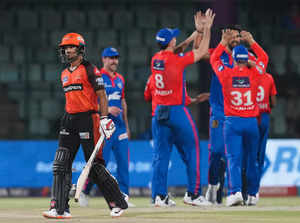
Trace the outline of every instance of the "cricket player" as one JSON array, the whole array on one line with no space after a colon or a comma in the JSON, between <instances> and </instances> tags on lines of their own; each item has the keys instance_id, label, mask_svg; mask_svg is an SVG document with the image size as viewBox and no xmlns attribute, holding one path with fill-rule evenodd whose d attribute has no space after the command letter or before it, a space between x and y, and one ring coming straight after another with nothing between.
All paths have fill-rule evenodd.
<instances>
[{"instance_id":1,"label":"cricket player","mask_svg":"<svg viewBox=\"0 0 300 223\"><path fill-rule=\"evenodd\" d=\"M260 181L262 177L264 170L264 164L266 148L267 141L269 130L269 126L271 109L276 106L276 96L277 92L274 80L271 74L266 73L266 74L262 76L259 80L257 99L260 114L258 118L259 135L258 156L257 154L258 162L259 175L258 179L256 192L257 192L255 197L251 197L248 201L248 205L256 205L259 199L259 193L258 195L260 185Z\"/></svg>"},{"instance_id":2,"label":"cricket player","mask_svg":"<svg viewBox=\"0 0 300 223\"><path fill-rule=\"evenodd\" d=\"M157 104L155 100L155 95L154 91L155 87L154 86L155 82L153 80L153 75L150 75L147 81L146 86L144 92L144 97L145 101L150 102L151 102L152 106L152 123L154 123L154 117L155 111ZM210 94L206 92L207 93L202 93L198 95L194 98L191 98L186 92L185 106L191 105L192 104L196 104L209 100L209 98ZM186 191L186 194L183 200L185 204L192 204L192 202L191 197L188 196ZM155 140L160 136L155 135L154 126L152 126L152 136L153 140ZM155 201L155 197L156 193L153 189L152 192L152 200L153 204ZM169 198L169 203L172 202ZM184 156L182 156L182 159L184 159ZM180 155L184 155L182 154L180 153Z\"/></svg>"},{"instance_id":3,"label":"cricket player","mask_svg":"<svg viewBox=\"0 0 300 223\"><path fill-rule=\"evenodd\" d=\"M100 70L104 83L106 94L108 98L108 110L109 114L108 116L115 124L116 130L110 139L106 141L102 154L106 164L109 163L111 151L113 151L117 165L117 180L121 190L125 196L126 201L128 202L129 196L129 153L128 140L130 133L127 115L127 105L125 97L125 82L123 76L117 72L120 55L116 48L108 47L102 51L102 58L103 68ZM88 195L93 185L91 181L87 180L86 187L80 195L79 202L80 206L88 206ZM132 203L127 203L131 206L135 206Z\"/></svg>"},{"instance_id":4,"label":"cricket player","mask_svg":"<svg viewBox=\"0 0 300 223\"><path fill-rule=\"evenodd\" d=\"M59 146L56 152L53 164L53 184L51 194L50 210L43 212L43 216L47 218L62 219L70 219L71 215L69 209L69 192L71 188L72 170L72 164L75 157L81 144L83 149L85 159L87 162L99 138L102 131L105 135L106 139L110 139L115 129L114 122L108 116L108 109L106 96L103 79L99 70L93 65L84 59L85 47L85 42L82 36L76 33L68 33L63 38L59 45L61 58L63 62L68 64L67 68L61 72L61 82L66 98L65 112L61 120L59 136ZM111 211L111 217L119 217L128 206L120 190L117 182L104 166L104 161L100 153L95 160L90 171L90 177L99 187ZM100 106L98 106L98 99L100 99Z\"/></svg>"},{"instance_id":5,"label":"cricket player","mask_svg":"<svg viewBox=\"0 0 300 223\"><path fill-rule=\"evenodd\" d=\"M209 134L209 159L208 188L206 192L206 199L213 203L222 203L222 196L226 166L225 149L223 132L224 120L224 111L222 87L218 78L214 72L212 74L210 89L210 111ZM243 41L247 43L253 51L256 51L256 45L250 32L242 31L239 25L229 25L224 28L232 31L232 35L227 45L220 58L224 66L231 68L234 66L232 55L232 49ZM249 58L264 70L268 62L268 58L267 55L260 55L261 57L259 61L253 54L249 53ZM197 48L201 39L201 33L199 33L194 44L196 49ZM214 50L215 49L210 49L206 58L208 59ZM197 24L199 30L202 29L201 23Z\"/></svg>"},{"instance_id":6,"label":"cricket player","mask_svg":"<svg viewBox=\"0 0 300 223\"><path fill-rule=\"evenodd\" d=\"M258 177L257 160L257 154L259 134L258 131L257 118L259 111L256 99L258 88L258 78L265 73L259 66L254 66L248 69L248 49L242 45L235 46L232 53L235 65L231 68L224 66L220 58L225 49L228 42L233 34L231 30L224 30L222 36L221 42L214 51L210 58L210 62L222 86L224 101L224 112L225 116L224 127L225 152L227 160L228 174L228 195L226 202L226 206L240 205L243 201L241 190L241 176L243 155L247 157L246 165L248 186L248 200L251 196L255 196L255 186ZM265 51L256 43L256 53L259 55L265 55Z\"/></svg>"},{"instance_id":7,"label":"cricket player","mask_svg":"<svg viewBox=\"0 0 300 223\"><path fill-rule=\"evenodd\" d=\"M200 179L200 153L198 133L194 122L188 110L185 106L185 98L186 98L184 70L186 66L197 62L204 57L207 52L210 40L211 27L215 16L210 8L205 12L206 18L204 29L203 38L198 49L190 51L185 54L175 54L174 51L176 44L176 37L179 33L179 29L172 29L166 28L159 30L156 36L156 40L162 50L153 56L151 63L151 69L154 81L154 93L157 104L153 123L155 135L159 136L154 142L153 175L152 184L152 188L155 192L155 206L172 206L176 203L169 204L169 197L167 191L167 177L169 162L173 144L175 144L184 159L187 170L188 182L187 195L191 198L193 205L203 206L210 205L201 194Z\"/></svg>"},{"instance_id":8,"label":"cricket player","mask_svg":"<svg viewBox=\"0 0 300 223\"><path fill-rule=\"evenodd\" d=\"M218 78L215 73L212 73L211 79L210 90L210 109L209 132L209 142L208 146L209 152L209 159L208 188L206 192L206 199L213 203L221 203L222 199L222 193L224 182L224 176L226 168L226 164L224 140L223 130L224 120L224 109L222 87ZM236 25L231 25L226 28L232 30L232 34L231 38L228 42L225 49L221 55L220 58L224 66L232 68L233 66L232 49L240 43L240 28ZM213 49L210 49L208 54L212 55Z\"/></svg>"}]
</instances>

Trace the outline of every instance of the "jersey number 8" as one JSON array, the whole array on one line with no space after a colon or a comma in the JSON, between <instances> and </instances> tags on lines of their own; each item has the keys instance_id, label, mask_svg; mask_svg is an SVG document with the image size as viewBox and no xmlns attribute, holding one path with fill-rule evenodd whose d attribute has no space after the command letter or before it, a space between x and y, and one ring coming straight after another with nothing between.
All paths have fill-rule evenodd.
<instances>
[{"instance_id":1,"label":"jersey number 8","mask_svg":"<svg viewBox=\"0 0 300 223\"><path fill-rule=\"evenodd\" d=\"M155 73L155 84L157 88L162 89L166 86L165 85L163 81L163 77L162 74L157 73L156 75Z\"/></svg>"}]
</instances>

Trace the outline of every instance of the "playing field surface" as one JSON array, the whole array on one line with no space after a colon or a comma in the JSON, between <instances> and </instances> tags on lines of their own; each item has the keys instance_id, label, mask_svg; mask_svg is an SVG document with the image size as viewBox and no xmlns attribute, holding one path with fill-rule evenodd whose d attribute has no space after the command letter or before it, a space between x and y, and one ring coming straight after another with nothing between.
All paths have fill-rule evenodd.
<instances>
[{"instance_id":1,"label":"playing field surface","mask_svg":"<svg viewBox=\"0 0 300 223\"><path fill-rule=\"evenodd\" d=\"M288 198L261 198L258 206L249 207L245 206L235 207L216 206L203 208L188 206L183 204L181 198L174 198L178 206L171 208L156 208L150 206L149 198L132 198L129 200L137 206L129 209L119 218L113 219L109 216L109 211L104 200L100 197L92 197L90 201L89 207L82 208L72 200L70 203L71 207L71 213L73 217L71 220L53 220L42 218L42 212L48 209L49 205L49 198L0 198L0 222L13 223L60 222L105 222L148 223L160 222L177 223L192 223L196 222L211 223L240 223L244 222L249 223L264 223L268 222L289 223L300 223L300 197Z\"/></svg>"}]
</instances>

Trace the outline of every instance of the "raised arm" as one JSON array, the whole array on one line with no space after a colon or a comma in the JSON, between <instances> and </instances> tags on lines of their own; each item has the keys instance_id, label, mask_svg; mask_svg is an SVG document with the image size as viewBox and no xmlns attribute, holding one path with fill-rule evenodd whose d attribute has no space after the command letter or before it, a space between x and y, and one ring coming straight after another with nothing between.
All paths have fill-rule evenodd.
<instances>
[{"instance_id":1,"label":"raised arm","mask_svg":"<svg viewBox=\"0 0 300 223\"><path fill-rule=\"evenodd\" d=\"M223 70L227 67L223 65L221 60L220 58L223 52L228 44L228 42L230 39L232 35L232 31L230 30L223 30L222 33L222 38L216 49L213 52L210 57L210 62L212 67L214 71L217 75Z\"/></svg>"},{"instance_id":2,"label":"raised arm","mask_svg":"<svg viewBox=\"0 0 300 223\"><path fill-rule=\"evenodd\" d=\"M215 15L212 11L211 9L207 9L206 13L205 14L205 24L203 30L203 36L198 49L193 49L194 55L194 61L195 63L199 61L201 59L207 54L209 46L211 35L211 29L214 19ZM195 17L195 20L199 21L201 17L199 16L202 14L197 13Z\"/></svg>"},{"instance_id":3,"label":"raised arm","mask_svg":"<svg viewBox=\"0 0 300 223\"><path fill-rule=\"evenodd\" d=\"M265 73L266 69L266 68L268 64L269 58L267 54L263 49L254 39L251 33L246 31L241 31L241 34L242 40L246 41L249 45L253 51L256 55L257 57L255 63L262 68Z\"/></svg>"},{"instance_id":4,"label":"raised arm","mask_svg":"<svg viewBox=\"0 0 300 223\"><path fill-rule=\"evenodd\" d=\"M184 50L188 47L191 42L193 42L196 37L197 33L197 31L194 31L188 38L175 47L174 53L178 54L179 53L184 52Z\"/></svg>"},{"instance_id":5,"label":"raised arm","mask_svg":"<svg viewBox=\"0 0 300 223\"><path fill-rule=\"evenodd\" d=\"M205 14L200 11L195 15L194 14L194 19L196 30L197 32L193 42L193 49L198 49L202 40L204 31L205 19ZM210 58L210 54L208 51L207 54L202 58L204 59L208 59Z\"/></svg>"}]
</instances>

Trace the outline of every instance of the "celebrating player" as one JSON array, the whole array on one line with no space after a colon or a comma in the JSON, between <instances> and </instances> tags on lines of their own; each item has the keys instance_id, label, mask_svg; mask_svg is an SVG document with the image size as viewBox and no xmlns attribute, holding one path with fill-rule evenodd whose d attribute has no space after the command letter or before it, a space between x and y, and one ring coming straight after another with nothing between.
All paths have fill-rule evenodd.
<instances>
[{"instance_id":1,"label":"celebrating player","mask_svg":"<svg viewBox=\"0 0 300 223\"><path fill-rule=\"evenodd\" d=\"M65 111L61 121L59 136L59 146L56 152L53 164L53 184L51 194L50 210L43 212L43 216L47 218L62 219L67 219L71 218L68 201L69 192L71 187L72 169L72 164L81 143L82 146L86 162L92 153L95 145L100 137L100 132L104 133L106 138L109 139L115 130L114 124L112 120L108 118L108 109L106 96L103 79L98 69L93 65L84 59L85 47L85 42L82 36L76 33L68 33L63 38L59 45L61 58L63 62L69 65L61 74L61 81L66 100ZM90 172L90 177L99 187L111 211L111 216L116 217L121 215L124 209L128 207L123 195L120 190L118 184L114 178L107 170L104 165L104 161L101 154L95 160ZM98 97L100 100L100 106L98 106ZM97 113L99 108L101 116Z\"/></svg>"},{"instance_id":2,"label":"celebrating player","mask_svg":"<svg viewBox=\"0 0 300 223\"><path fill-rule=\"evenodd\" d=\"M213 203L222 203L222 197L226 165L225 151L223 131L224 119L224 109L222 88L219 80L215 73L212 74L210 89L210 103L209 146L209 170L208 177L209 184L206 193L206 199ZM224 66L231 68L234 66L232 55L232 49L236 46L240 44L241 40L247 43L252 50L256 51L257 45L252 36L249 32L241 31L240 25L229 25L225 28L231 31L231 35L227 45L220 58ZM266 54L260 55L259 61L253 54L249 53L249 59L261 67L264 72L268 62L268 58ZM197 48L202 38L201 32L199 32L194 43L194 48ZM203 30L203 23L201 22L196 24L199 30ZM210 49L206 57L208 60L214 49ZM200 18L204 19L203 13Z\"/></svg>"},{"instance_id":3,"label":"celebrating player","mask_svg":"<svg viewBox=\"0 0 300 223\"><path fill-rule=\"evenodd\" d=\"M154 89L155 89L154 85L155 83L153 80L153 75L150 75L147 81L147 83L144 92L144 97L145 101L151 102L152 106L152 123L154 123L154 115L157 104L157 102L155 100L155 94ZM205 101L209 99L210 94L208 93L202 93L198 95L194 98L191 98L186 92L185 96L186 96L185 102L185 106L187 106L193 104L197 104ZM192 201L190 195L189 197L187 193L186 194L183 201L187 204L192 204ZM159 136L157 136L155 135L154 126L152 126L152 137L155 141ZM156 193L154 189L152 189L152 201L154 204ZM169 203L172 202L169 198ZM184 156L181 157L184 159ZM179 155L183 155L182 153Z\"/></svg>"},{"instance_id":4,"label":"celebrating player","mask_svg":"<svg viewBox=\"0 0 300 223\"><path fill-rule=\"evenodd\" d=\"M184 70L186 66L197 62L204 57L207 52L210 40L211 27L215 16L211 9L207 9L203 38L198 49L189 52L185 54L175 54L174 51L176 44L176 37L179 33L179 29L172 29L166 28L162 29L157 33L156 38L161 50L153 56L151 63L151 69L154 81L155 98L157 105L155 112L154 121L155 135L159 135L154 142L154 148L152 190L155 190L155 206L171 206L176 203L169 203L169 197L167 191L167 177L169 162L173 144L175 144L179 152L183 154L186 166L187 166L188 182L187 195L191 198L193 205L210 205L201 194L200 179L200 161L199 140L196 127L188 110L185 106L185 91Z\"/></svg>"},{"instance_id":5,"label":"celebrating player","mask_svg":"<svg viewBox=\"0 0 300 223\"><path fill-rule=\"evenodd\" d=\"M258 132L257 117L259 113L257 102L256 102L258 79L264 72L260 67L256 66L248 69L248 50L243 45L239 45L233 48L234 67L230 68L223 65L220 58L233 34L231 30L224 30L222 36L221 42L214 51L210 58L211 65L221 84L224 98L224 111L225 115L224 130L224 135L228 168L228 189L229 195L226 201L226 206L240 205L243 201L241 190L241 175L243 154L247 157L246 164L248 187L248 200L251 196L255 196L255 186L258 175L257 162ZM262 48L256 43L256 53L261 59L261 55L266 55Z\"/></svg>"},{"instance_id":6,"label":"celebrating player","mask_svg":"<svg viewBox=\"0 0 300 223\"><path fill-rule=\"evenodd\" d=\"M119 57L120 55L117 49L110 47L103 49L102 56L103 67L100 72L104 81L106 94L108 97L108 110L109 114L108 117L115 123L116 129L110 140L107 140L102 153L104 159L107 164L110 159L110 153L112 149L116 160L117 166L117 180L119 184L121 190L125 195L126 202L128 201L129 189L129 173L128 169L129 163L129 157L128 140L130 133L127 116L127 105L125 97L125 83L124 79L122 75L116 72L119 62ZM92 187L93 183L89 181L86 185L86 187L80 195L79 202L80 206L88 206L88 199L87 195L89 194ZM131 207L134 205L129 203Z\"/></svg>"},{"instance_id":7,"label":"celebrating player","mask_svg":"<svg viewBox=\"0 0 300 223\"><path fill-rule=\"evenodd\" d=\"M269 127L271 108L276 107L276 96L277 92L273 77L267 73L262 76L259 80L257 99L259 109L260 113L258 120L259 120L259 135L258 156L257 154L258 162L259 175L258 179L256 192L257 192L255 197L253 196L248 200L247 205L256 205L259 199L259 193L258 195L260 185L260 181L262 177L264 169L264 164L266 148L267 140L269 131Z\"/></svg>"}]
</instances>

